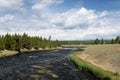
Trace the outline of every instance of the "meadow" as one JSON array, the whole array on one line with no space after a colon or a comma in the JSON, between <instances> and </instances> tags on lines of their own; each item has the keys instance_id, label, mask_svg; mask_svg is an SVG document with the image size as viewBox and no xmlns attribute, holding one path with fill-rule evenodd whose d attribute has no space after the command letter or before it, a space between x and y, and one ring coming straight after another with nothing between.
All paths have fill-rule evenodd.
<instances>
[{"instance_id":1,"label":"meadow","mask_svg":"<svg viewBox=\"0 0 120 80\"><path fill-rule=\"evenodd\" d=\"M73 54L70 55L71 60L81 69L83 69L91 72L98 77L107 80L105 79L110 80L119 80L120 78L120 46L119 44L115 44L111 45L112 44L109 44L105 45L90 45L84 46L84 48L85 46L84 51L80 52L82 51L78 51Z\"/></svg>"}]
</instances>

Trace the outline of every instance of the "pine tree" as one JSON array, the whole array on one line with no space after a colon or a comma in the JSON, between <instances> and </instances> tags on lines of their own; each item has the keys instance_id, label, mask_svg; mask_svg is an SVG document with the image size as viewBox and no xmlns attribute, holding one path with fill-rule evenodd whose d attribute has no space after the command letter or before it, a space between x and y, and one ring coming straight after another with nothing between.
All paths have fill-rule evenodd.
<instances>
[{"instance_id":1,"label":"pine tree","mask_svg":"<svg viewBox=\"0 0 120 80\"><path fill-rule=\"evenodd\" d=\"M21 38L21 44L22 48L24 48L31 49L31 45L30 41L31 43L31 38L26 34L24 33Z\"/></svg>"},{"instance_id":2,"label":"pine tree","mask_svg":"<svg viewBox=\"0 0 120 80\"><path fill-rule=\"evenodd\" d=\"M102 37L101 44L104 44L104 41Z\"/></svg>"},{"instance_id":3,"label":"pine tree","mask_svg":"<svg viewBox=\"0 0 120 80\"><path fill-rule=\"evenodd\" d=\"M0 50L4 50L5 49L4 44L3 38L0 36Z\"/></svg>"},{"instance_id":4,"label":"pine tree","mask_svg":"<svg viewBox=\"0 0 120 80\"><path fill-rule=\"evenodd\" d=\"M7 33L4 38L5 45L5 49L12 50L14 49L14 45L13 47L14 44L14 40L13 37L9 34Z\"/></svg>"},{"instance_id":5,"label":"pine tree","mask_svg":"<svg viewBox=\"0 0 120 80\"><path fill-rule=\"evenodd\" d=\"M100 44L100 40L98 39L97 38L94 42L94 44Z\"/></svg>"},{"instance_id":6,"label":"pine tree","mask_svg":"<svg viewBox=\"0 0 120 80\"><path fill-rule=\"evenodd\" d=\"M115 40L116 45L117 44L120 43L120 36L117 36Z\"/></svg>"},{"instance_id":7,"label":"pine tree","mask_svg":"<svg viewBox=\"0 0 120 80\"><path fill-rule=\"evenodd\" d=\"M15 44L15 50L19 52L20 54L21 52L21 45L20 36L18 35L13 36L16 38L14 38L15 42L14 40Z\"/></svg>"},{"instance_id":8,"label":"pine tree","mask_svg":"<svg viewBox=\"0 0 120 80\"><path fill-rule=\"evenodd\" d=\"M111 41L111 44L114 44L115 42L115 40L113 38Z\"/></svg>"}]
</instances>

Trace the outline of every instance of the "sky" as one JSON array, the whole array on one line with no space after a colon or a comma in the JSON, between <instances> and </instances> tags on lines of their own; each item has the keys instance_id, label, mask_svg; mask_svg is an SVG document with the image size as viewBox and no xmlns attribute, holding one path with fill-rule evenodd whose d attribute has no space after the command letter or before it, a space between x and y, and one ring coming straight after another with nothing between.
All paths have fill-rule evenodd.
<instances>
[{"instance_id":1,"label":"sky","mask_svg":"<svg viewBox=\"0 0 120 80\"><path fill-rule=\"evenodd\" d=\"M97 38L102 39L111 39L117 37L115 36L120 36L120 0L0 0L0 34L3 35L8 34L6 33L12 34L17 33L21 35L24 33L26 33L31 36L40 36L48 38L50 36L52 36L52 39L55 40L93 40Z\"/></svg>"}]
</instances>

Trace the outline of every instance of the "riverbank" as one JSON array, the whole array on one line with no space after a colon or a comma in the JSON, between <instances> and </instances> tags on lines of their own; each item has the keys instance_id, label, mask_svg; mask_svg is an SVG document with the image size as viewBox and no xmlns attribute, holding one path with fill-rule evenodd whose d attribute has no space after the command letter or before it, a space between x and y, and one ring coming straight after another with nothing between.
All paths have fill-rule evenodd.
<instances>
[{"instance_id":1,"label":"riverbank","mask_svg":"<svg viewBox=\"0 0 120 80\"><path fill-rule=\"evenodd\" d=\"M119 48L120 45L89 45L88 47L87 45L85 49L84 47L84 51L80 52L82 51L75 52L75 53L70 55L71 60L81 69L87 70L94 74L95 76L96 74L96 77L107 80L120 80L119 70L120 66L119 68L119 62L120 58L117 57L120 57L120 50L119 52L120 48L119 50L120 46Z\"/></svg>"},{"instance_id":2,"label":"riverbank","mask_svg":"<svg viewBox=\"0 0 120 80\"><path fill-rule=\"evenodd\" d=\"M51 50L56 50L61 48L48 48L46 49L38 49L40 50L32 49L31 50L25 49L21 49L21 53L18 53L18 51L8 50L1 50L0 53L0 58L8 57L9 56L13 56L19 54L21 54L27 52L34 52L38 51Z\"/></svg>"},{"instance_id":3,"label":"riverbank","mask_svg":"<svg viewBox=\"0 0 120 80\"><path fill-rule=\"evenodd\" d=\"M89 45L88 48L87 46L83 52L83 54L78 57L89 62L95 65L104 69L105 70L106 70L116 73L120 73L120 44L116 44L112 45Z\"/></svg>"},{"instance_id":4,"label":"riverbank","mask_svg":"<svg viewBox=\"0 0 120 80\"><path fill-rule=\"evenodd\" d=\"M4 50L0 51L0 58L7 57L8 56L12 56L18 54L18 52L16 51L7 50Z\"/></svg>"}]
</instances>

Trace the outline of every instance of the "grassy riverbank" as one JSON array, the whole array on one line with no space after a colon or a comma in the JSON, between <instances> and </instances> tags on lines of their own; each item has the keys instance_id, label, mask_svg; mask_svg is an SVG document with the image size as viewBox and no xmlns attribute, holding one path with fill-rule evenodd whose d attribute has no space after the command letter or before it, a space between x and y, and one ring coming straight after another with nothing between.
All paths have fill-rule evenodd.
<instances>
[{"instance_id":1,"label":"grassy riverbank","mask_svg":"<svg viewBox=\"0 0 120 80\"><path fill-rule=\"evenodd\" d=\"M119 73L120 75L120 44L112 44L114 45L108 44L110 45L90 45L83 49L85 50L81 53L84 53L82 54L78 57L93 64L99 67L105 69L103 70L107 70L115 73Z\"/></svg>"},{"instance_id":2,"label":"grassy riverbank","mask_svg":"<svg viewBox=\"0 0 120 80\"><path fill-rule=\"evenodd\" d=\"M96 77L101 78L102 80L120 80L120 74L119 74L119 71L118 72L114 72L112 70L110 71L110 70L107 70L105 68L103 68L103 66L101 67L101 66L99 67L100 64L99 65L97 65L95 63L93 63L94 61L91 62L89 59L89 56L93 58L93 57L95 57L95 56L101 56L101 54L103 55L102 53L99 52L102 50L102 48L100 48L101 46L97 46L95 45L95 46L92 46L92 48L90 46L88 46L90 49L87 49L85 48L85 51L83 51L81 52L81 51L78 51L73 54L70 55L70 59L71 59L71 61L75 62L75 63L79 68L88 71L94 74ZM99 53L96 53L96 54L92 54L95 53L94 50L92 49L93 48L97 47L100 50L98 51ZM104 48L106 47L105 52L107 50L107 48L111 48L111 45L107 45L107 46L105 45L105 46L102 46ZM85 56L85 52L90 52L90 53L86 53L86 54L89 54L89 55ZM100 58L99 61L101 60L102 61L104 60L104 58ZM116 45L112 45L112 47L115 47ZM91 50L91 51L86 51L86 50ZM118 49L116 49L117 52L119 52L119 51L117 51ZM112 52L115 51L111 49L112 50ZM106 56L104 52L104 56ZM114 57L116 59L118 56L116 56L116 58ZM109 58L112 59L109 57L108 60L109 60ZM115 63L115 62L112 62L112 63ZM91 53L92 50L93 52ZM103 64L104 65L104 64L106 65L105 63ZM118 45L117 46L119 48ZM110 49L108 49L110 51ZM106 62L105 60L104 62ZM110 53L109 54L110 55ZM97 57L97 58L99 58ZM101 64L101 65L103 65ZM106 67L104 66L104 67ZM91 53L91 54L90 53ZM112 53L111 53L112 54ZM84 55L84 56L83 55ZM82 57L81 56L82 56ZM120 57L120 56L119 56ZM114 60L115 61L115 60ZM99 63L99 62L98 62ZM119 65L119 64L118 64ZM110 66L111 67L111 66ZM113 67L113 66L112 67Z\"/></svg>"}]
</instances>

